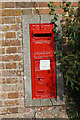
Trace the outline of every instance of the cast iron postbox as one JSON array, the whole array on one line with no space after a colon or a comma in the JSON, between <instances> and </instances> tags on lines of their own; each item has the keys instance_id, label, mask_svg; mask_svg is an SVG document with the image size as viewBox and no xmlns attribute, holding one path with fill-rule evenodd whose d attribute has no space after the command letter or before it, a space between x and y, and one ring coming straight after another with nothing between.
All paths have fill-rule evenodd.
<instances>
[{"instance_id":1,"label":"cast iron postbox","mask_svg":"<svg viewBox=\"0 0 80 120\"><path fill-rule=\"evenodd\" d=\"M41 23L37 24L30 24L30 38L31 54L31 69L32 85L32 99L43 99L52 98L56 98L56 80L55 63L55 57L54 52L55 48L54 41L54 34L53 29L54 25L50 23Z\"/></svg>"}]
</instances>

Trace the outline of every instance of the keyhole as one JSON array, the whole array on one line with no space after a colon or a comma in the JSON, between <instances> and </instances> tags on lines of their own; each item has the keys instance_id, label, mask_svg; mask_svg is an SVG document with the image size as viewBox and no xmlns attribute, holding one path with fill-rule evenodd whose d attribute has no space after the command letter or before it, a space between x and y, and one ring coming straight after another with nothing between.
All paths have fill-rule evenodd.
<instances>
[{"instance_id":1,"label":"keyhole","mask_svg":"<svg viewBox=\"0 0 80 120\"><path fill-rule=\"evenodd\" d=\"M40 78L38 78L38 81L40 81Z\"/></svg>"}]
</instances>

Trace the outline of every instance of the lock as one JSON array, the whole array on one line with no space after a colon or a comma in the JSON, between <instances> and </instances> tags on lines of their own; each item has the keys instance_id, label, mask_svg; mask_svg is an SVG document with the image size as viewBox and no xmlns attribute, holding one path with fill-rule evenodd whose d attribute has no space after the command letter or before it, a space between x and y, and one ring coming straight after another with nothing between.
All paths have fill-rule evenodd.
<instances>
[{"instance_id":1,"label":"lock","mask_svg":"<svg viewBox=\"0 0 80 120\"><path fill-rule=\"evenodd\" d=\"M54 25L50 23L39 23L37 24L30 24L30 39L31 55L31 71L32 87L32 99L43 99L52 98L56 98L56 80L55 63L55 54L52 53L55 51L54 45L55 47L54 38L54 33L53 31Z\"/></svg>"},{"instance_id":2,"label":"lock","mask_svg":"<svg viewBox=\"0 0 80 120\"><path fill-rule=\"evenodd\" d=\"M44 84L44 78L38 78L38 85L43 84Z\"/></svg>"}]
</instances>

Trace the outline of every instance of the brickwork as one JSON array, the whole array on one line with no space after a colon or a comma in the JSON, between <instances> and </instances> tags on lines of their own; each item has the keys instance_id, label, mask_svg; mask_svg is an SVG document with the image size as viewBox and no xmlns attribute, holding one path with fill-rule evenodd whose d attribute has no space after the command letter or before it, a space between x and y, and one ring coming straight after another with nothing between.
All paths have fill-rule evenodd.
<instances>
[{"instance_id":1,"label":"brickwork","mask_svg":"<svg viewBox=\"0 0 80 120\"><path fill-rule=\"evenodd\" d=\"M1 3L0 1L0 117L3 118L14 118L14 114L16 118L17 117L21 118L23 117L32 118L37 117L35 118L52 117L50 118L55 117L67 117L66 113L65 112L65 107L63 106L41 107L27 108L25 108L24 97L24 88L23 69L23 45L22 36L23 38L22 29L22 14L26 15L29 14L49 14L50 10L48 7L48 2L3 2ZM60 14L64 11L63 10L59 8L60 4L60 2L56 3L56 2L54 3L57 7L56 13ZM75 5L78 3L74 3Z\"/></svg>"}]
</instances>

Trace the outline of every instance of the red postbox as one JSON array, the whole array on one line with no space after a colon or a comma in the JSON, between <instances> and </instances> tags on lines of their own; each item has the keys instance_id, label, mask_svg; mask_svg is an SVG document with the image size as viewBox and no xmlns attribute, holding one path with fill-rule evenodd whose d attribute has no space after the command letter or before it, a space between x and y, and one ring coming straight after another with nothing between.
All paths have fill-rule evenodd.
<instances>
[{"instance_id":1,"label":"red postbox","mask_svg":"<svg viewBox=\"0 0 80 120\"><path fill-rule=\"evenodd\" d=\"M31 54L31 70L32 86L32 99L43 99L52 98L56 98L56 80L55 63L55 57L54 52L55 48L54 37L54 33L53 31L54 25L50 23L40 23L36 24L30 24L30 38Z\"/></svg>"}]
</instances>

